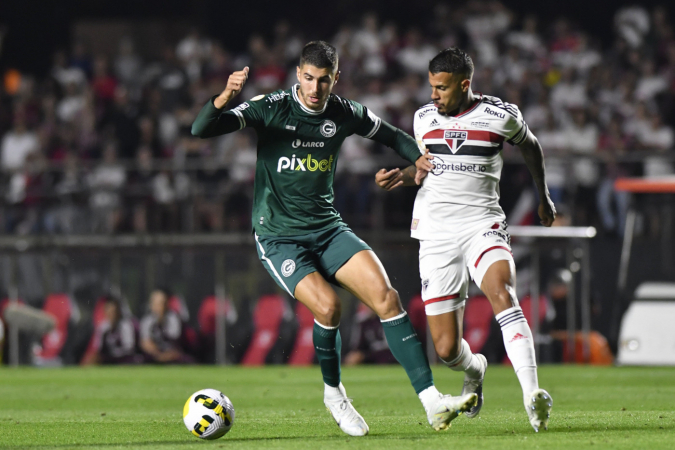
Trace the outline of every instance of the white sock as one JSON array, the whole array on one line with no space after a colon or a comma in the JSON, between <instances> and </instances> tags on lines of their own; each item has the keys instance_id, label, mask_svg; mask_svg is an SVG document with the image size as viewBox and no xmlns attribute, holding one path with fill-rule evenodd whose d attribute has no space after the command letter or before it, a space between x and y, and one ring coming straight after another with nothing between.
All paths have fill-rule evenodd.
<instances>
[{"instance_id":1,"label":"white sock","mask_svg":"<svg viewBox=\"0 0 675 450\"><path fill-rule=\"evenodd\" d=\"M324 399L341 399L346 396L346 392L342 383L337 387L333 387L328 385L324 383Z\"/></svg>"},{"instance_id":2,"label":"white sock","mask_svg":"<svg viewBox=\"0 0 675 450\"><path fill-rule=\"evenodd\" d=\"M527 322L520 307L516 306L508 309L498 314L496 318L502 330L504 344L508 356L513 366L522 388L524 397L529 395L532 391L538 388L537 370L536 359L532 334Z\"/></svg>"},{"instance_id":3,"label":"white sock","mask_svg":"<svg viewBox=\"0 0 675 450\"><path fill-rule=\"evenodd\" d=\"M482 367L480 361L472 352L468 343L462 338L459 355L451 361L445 361L441 359L442 362L452 370L465 372L470 378L479 378L481 375L481 371Z\"/></svg>"},{"instance_id":4,"label":"white sock","mask_svg":"<svg viewBox=\"0 0 675 450\"><path fill-rule=\"evenodd\" d=\"M418 394L418 396L424 407L427 412L431 409L431 407L435 405L435 403L441 395L435 386L430 386Z\"/></svg>"}]
</instances>

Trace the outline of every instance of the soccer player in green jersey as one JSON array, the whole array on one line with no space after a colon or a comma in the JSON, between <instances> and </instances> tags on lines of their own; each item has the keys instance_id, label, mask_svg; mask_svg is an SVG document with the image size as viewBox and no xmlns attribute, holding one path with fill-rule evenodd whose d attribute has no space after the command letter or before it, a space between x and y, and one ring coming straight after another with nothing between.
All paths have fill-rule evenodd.
<instances>
[{"instance_id":1,"label":"soccer player in green jersey","mask_svg":"<svg viewBox=\"0 0 675 450\"><path fill-rule=\"evenodd\" d=\"M297 71L298 83L289 89L257 96L233 109L225 108L242 89L248 77L248 67L231 75L224 91L207 102L192 125L192 133L203 139L253 126L258 135L252 226L260 259L277 284L310 309L315 317L313 339L324 382L324 403L342 430L353 437L368 434L369 427L352 405L341 382L340 358L341 340L338 328L341 312L340 300L330 283L342 286L371 308L380 318L392 353L404 368L425 409L429 423L436 430L447 429L454 418L474 405L477 399L475 394L454 397L440 394L434 385L431 370L422 346L381 263L369 246L350 230L333 206L333 182L340 146L346 137L357 134L389 146L423 172L431 170L430 157L421 155L413 138L382 120L359 103L330 94L339 77L337 52L334 47L324 41L313 41L304 46Z\"/></svg>"}]
</instances>

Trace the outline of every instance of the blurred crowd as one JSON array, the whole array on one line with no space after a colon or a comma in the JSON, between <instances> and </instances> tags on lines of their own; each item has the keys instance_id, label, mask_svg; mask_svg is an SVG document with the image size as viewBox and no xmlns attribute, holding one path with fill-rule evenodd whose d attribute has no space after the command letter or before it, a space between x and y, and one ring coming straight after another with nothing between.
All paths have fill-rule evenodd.
<instances>
[{"instance_id":1,"label":"blurred crowd","mask_svg":"<svg viewBox=\"0 0 675 450\"><path fill-rule=\"evenodd\" d=\"M238 101L293 85L301 46L311 38L281 19L269 35L251 34L245 53L233 53L227 44L193 30L172 46L164 48L160 59L142 58L129 38L121 39L116 54L92 54L84 42L74 42L70 51L56 51L49 75L36 78L8 70L0 100L0 234L155 232L244 231L250 227L249 213L256 156L255 135L248 130L205 141L190 136L190 124L206 100L223 89L230 73L247 65L251 67L250 78ZM384 119L411 133L413 112L428 100L427 63L441 48L457 45L469 51L476 65L473 89L518 105L545 149L549 188L558 207L576 225L598 224L610 232L621 233L628 199L612 190L614 178L630 175L659 176L673 173L673 121L675 114L675 24L662 7L651 10L638 6L620 9L614 16L614 42L602 44L591 30L583 30L567 19L516 15L499 1L469 1L461 10L439 3L425 24L384 22L373 12L340 26L329 39L339 49L341 77L334 92L362 103ZM354 136L346 141L341 152L336 184L336 206L355 227L372 227L373 173L382 165L401 164L392 153ZM512 148L503 151L507 161L518 161Z\"/></svg>"}]
</instances>

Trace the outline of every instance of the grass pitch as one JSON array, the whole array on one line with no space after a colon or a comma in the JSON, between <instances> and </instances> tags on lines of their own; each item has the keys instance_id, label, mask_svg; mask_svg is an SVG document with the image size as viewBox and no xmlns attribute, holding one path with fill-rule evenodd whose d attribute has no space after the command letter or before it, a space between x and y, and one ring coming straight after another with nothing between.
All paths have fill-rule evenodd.
<instances>
[{"instance_id":1,"label":"grass pitch","mask_svg":"<svg viewBox=\"0 0 675 450\"><path fill-rule=\"evenodd\" d=\"M189 367L146 367L133 367L38 369L0 369L0 449L112 449L116 448L163 449L330 449L349 448L425 450L459 447L466 449L568 449L572 448L651 449L675 449L675 368L605 368L562 366L543 366L539 372L542 387L548 389L555 401L548 432L533 433L523 408L519 384L511 368L490 366L485 381L485 404L480 417L472 420L459 416L447 432L435 432L426 423L425 415L402 369L397 366L361 367L343 369L343 380L355 406L370 425L370 436L355 439L342 433L323 406L321 377L318 367L296 368L281 366L258 368L195 366ZM236 410L235 425L228 435L216 441L201 441L188 432L182 422L182 406L191 393L206 387L219 389L231 398ZM434 372L437 385L443 393L459 394L463 376L436 365Z\"/></svg>"}]
</instances>

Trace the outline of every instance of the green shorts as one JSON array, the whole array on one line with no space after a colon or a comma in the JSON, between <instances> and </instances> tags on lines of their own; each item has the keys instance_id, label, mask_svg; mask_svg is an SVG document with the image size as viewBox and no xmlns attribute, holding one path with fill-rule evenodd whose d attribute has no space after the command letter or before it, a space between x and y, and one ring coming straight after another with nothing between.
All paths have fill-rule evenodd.
<instances>
[{"instance_id":1,"label":"green shorts","mask_svg":"<svg viewBox=\"0 0 675 450\"><path fill-rule=\"evenodd\" d=\"M329 282L336 284L334 277L337 271L353 256L360 251L371 249L365 242L357 237L349 227L341 225L329 229L298 236L261 236L255 235L257 249L260 260L278 285L283 288L293 297L297 285L304 277L313 272L318 272Z\"/></svg>"}]
</instances>

